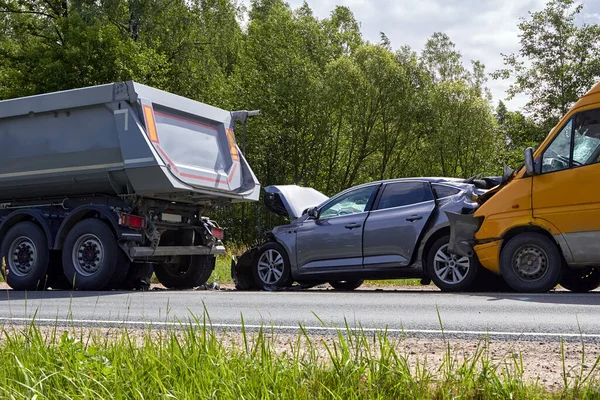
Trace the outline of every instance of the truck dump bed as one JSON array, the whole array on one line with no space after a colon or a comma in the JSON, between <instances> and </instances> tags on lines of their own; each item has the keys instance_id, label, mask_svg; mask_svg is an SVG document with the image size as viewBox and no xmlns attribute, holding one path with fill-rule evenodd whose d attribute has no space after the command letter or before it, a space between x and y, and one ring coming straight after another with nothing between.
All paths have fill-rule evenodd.
<instances>
[{"instance_id":1,"label":"truck dump bed","mask_svg":"<svg viewBox=\"0 0 600 400\"><path fill-rule=\"evenodd\" d=\"M79 196L88 194L129 195L195 204L201 204L217 200L238 201L251 201L259 198L260 185L236 144L233 129L234 123L230 112L137 83L128 81L9 100L0 101L0 201L5 202L21 199Z\"/></svg>"}]
</instances>

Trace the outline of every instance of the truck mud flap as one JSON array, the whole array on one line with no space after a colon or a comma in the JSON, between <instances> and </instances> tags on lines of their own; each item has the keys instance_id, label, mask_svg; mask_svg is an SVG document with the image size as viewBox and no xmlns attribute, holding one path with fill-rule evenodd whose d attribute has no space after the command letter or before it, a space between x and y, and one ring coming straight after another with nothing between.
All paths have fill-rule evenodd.
<instances>
[{"instance_id":1,"label":"truck mud flap","mask_svg":"<svg viewBox=\"0 0 600 400\"><path fill-rule=\"evenodd\" d=\"M445 211L450 225L450 239L448 249L449 252L457 255L470 257L474 255L475 235L482 223L484 217L476 217L471 214L461 214Z\"/></svg>"}]
</instances>

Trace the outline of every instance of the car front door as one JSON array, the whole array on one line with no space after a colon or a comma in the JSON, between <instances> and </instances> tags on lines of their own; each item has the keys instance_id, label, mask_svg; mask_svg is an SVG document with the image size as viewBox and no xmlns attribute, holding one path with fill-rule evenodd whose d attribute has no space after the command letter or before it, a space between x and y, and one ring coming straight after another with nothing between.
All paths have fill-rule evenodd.
<instances>
[{"instance_id":1,"label":"car front door","mask_svg":"<svg viewBox=\"0 0 600 400\"><path fill-rule=\"evenodd\" d=\"M578 112L567 122L542 155L542 163L541 174L533 176L532 202L535 217L548 221L557 228L569 248L572 258L568 262L573 265L600 265L600 252L597 247L600 240L600 193L598 184L600 180L600 108Z\"/></svg>"},{"instance_id":2,"label":"car front door","mask_svg":"<svg viewBox=\"0 0 600 400\"><path fill-rule=\"evenodd\" d=\"M363 227L372 203L375 197L379 184L375 184L350 190L342 193L323 205L318 211L318 218L305 220L298 229L296 238L297 260L299 268L305 272L309 270L325 272L342 268L362 268L362 243Z\"/></svg>"},{"instance_id":3,"label":"car front door","mask_svg":"<svg viewBox=\"0 0 600 400\"><path fill-rule=\"evenodd\" d=\"M414 252L418 245L418 241L435 208L434 196L429 182L423 181L400 181L386 184L382 189L365 223L363 242L364 268L385 268L406 266L410 264Z\"/></svg>"}]
</instances>

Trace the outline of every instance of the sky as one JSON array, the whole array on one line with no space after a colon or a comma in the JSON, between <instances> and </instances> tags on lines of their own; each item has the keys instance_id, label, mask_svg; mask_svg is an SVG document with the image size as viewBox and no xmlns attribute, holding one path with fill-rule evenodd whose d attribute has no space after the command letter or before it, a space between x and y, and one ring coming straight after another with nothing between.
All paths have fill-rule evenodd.
<instances>
[{"instance_id":1,"label":"sky","mask_svg":"<svg viewBox=\"0 0 600 400\"><path fill-rule=\"evenodd\" d=\"M470 60L479 60L485 64L487 73L504 67L502 54L518 53L519 47L518 26L519 18L528 16L528 11L541 11L547 0L306 0L317 18L327 18L337 4L349 7L360 24L363 37L374 44L380 42L380 32L384 32L391 42L393 48L397 49L404 45L408 45L414 50L420 52L428 38L437 31L446 33L456 45L456 49L461 52L465 65L470 66ZM529 98L520 94L510 101L506 100L506 90L510 86L511 80L494 80L490 78L487 84L492 93L494 104L502 99L510 110L520 110L526 103ZM584 5L583 11L578 19L578 23L600 23L600 0L578 1ZM286 0L293 9L300 7L304 0ZM249 0L242 0L244 4L249 4Z\"/></svg>"}]
</instances>

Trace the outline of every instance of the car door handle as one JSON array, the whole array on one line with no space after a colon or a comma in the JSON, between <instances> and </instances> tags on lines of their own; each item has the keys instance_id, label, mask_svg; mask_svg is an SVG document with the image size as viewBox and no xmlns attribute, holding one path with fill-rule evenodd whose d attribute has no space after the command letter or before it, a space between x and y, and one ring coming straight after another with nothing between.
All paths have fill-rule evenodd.
<instances>
[{"instance_id":1,"label":"car door handle","mask_svg":"<svg viewBox=\"0 0 600 400\"><path fill-rule=\"evenodd\" d=\"M423 216L417 215L413 215L407 218L405 219L410 222L415 222L413 221L419 220L423 218Z\"/></svg>"},{"instance_id":2,"label":"car door handle","mask_svg":"<svg viewBox=\"0 0 600 400\"><path fill-rule=\"evenodd\" d=\"M345 228L350 229L358 228L361 227L361 224L355 223L351 223L347 225L345 225Z\"/></svg>"}]
</instances>

